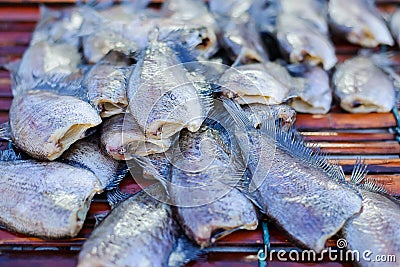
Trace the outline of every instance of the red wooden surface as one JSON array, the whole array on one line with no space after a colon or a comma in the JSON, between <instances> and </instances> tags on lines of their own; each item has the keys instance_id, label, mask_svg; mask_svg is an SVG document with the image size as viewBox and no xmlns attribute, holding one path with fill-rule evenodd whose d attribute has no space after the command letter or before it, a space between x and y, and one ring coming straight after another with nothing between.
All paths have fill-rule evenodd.
<instances>
[{"instance_id":1,"label":"red wooden surface","mask_svg":"<svg viewBox=\"0 0 400 267\"><path fill-rule=\"evenodd\" d=\"M298 114L296 126L309 142L318 142L324 151L330 152L333 162L337 157L347 173L351 171L355 162L355 157L359 155L365 157L370 169L369 177L377 180L384 184L394 194L400 195L400 147L391 128L397 124L394 117L391 113L379 114L351 114L343 113L337 106L328 115L320 115ZM88 217L82 230L76 238L65 240L55 240L49 241L0 230L0 266L10 267L41 266L52 266L65 267L76 266L78 251L83 242L90 234L94 225L94 215L109 212L109 207L103 194L95 198L90 209ZM36 21L39 17L37 3L48 3L55 7L62 7L64 3L74 3L74 0L0 0L0 66L21 57L27 46ZM212 252L201 258L188 264L188 266L259 266L255 253L231 253ZM218 241L216 247L244 247L256 248L263 246L263 234L259 227L256 231L238 231ZM9 74L6 70L0 68L0 123L7 121L8 117L8 111L12 98ZM283 233L269 223L271 247L290 247L294 246ZM281 262L276 259L268 264L275 267L313 266L351 266L347 263L329 262L308 263ZM354 55L360 47L334 39L339 60L342 61ZM128 177L121 186L122 191L134 193L140 188ZM400 1L379 1L381 10L392 12L395 4L400 6ZM335 237L328 242L328 246L335 246ZM340 159L345 155L352 155L352 159ZM358 129L373 129L366 131L362 131ZM400 62L400 52L397 60ZM389 155L393 158L383 158ZM160 4L161 0L154 1ZM398 49L388 48L397 51Z\"/></svg>"}]
</instances>

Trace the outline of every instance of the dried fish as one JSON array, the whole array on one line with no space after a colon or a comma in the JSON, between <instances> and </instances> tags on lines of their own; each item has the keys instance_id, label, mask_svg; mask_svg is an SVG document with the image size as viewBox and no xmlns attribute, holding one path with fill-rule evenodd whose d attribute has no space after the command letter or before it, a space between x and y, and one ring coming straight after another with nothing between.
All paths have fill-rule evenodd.
<instances>
[{"instance_id":1,"label":"dried fish","mask_svg":"<svg viewBox=\"0 0 400 267\"><path fill-rule=\"evenodd\" d=\"M68 96L61 96L50 92L42 91L30 91L24 94L16 96L13 100L10 110L10 125L13 143L31 156L38 159L45 160L53 160L59 157L72 144L76 141L84 137L87 130L101 123L101 119L95 110L87 103L74 97Z\"/></svg>"},{"instance_id":2,"label":"dried fish","mask_svg":"<svg viewBox=\"0 0 400 267\"><path fill-rule=\"evenodd\" d=\"M395 94L393 82L391 80L375 63L371 57L361 56L357 56L342 63L336 70L333 77L334 90L335 94L340 100L340 106L345 110L349 112L356 113L383 112L388 112L393 108L395 101Z\"/></svg>"},{"instance_id":3,"label":"dried fish","mask_svg":"<svg viewBox=\"0 0 400 267\"><path fill-rule=\"evenodd\" d=\"M115 208L110 213L93 232L86 242L85 242L79 255L78 267L93 266L150 266L182 266L187 260L184 253L178 254L174 254L178 249L179 233L176 224L172 218L170 207L165 204L154 199L143 190L125 201L121 203ZM150 190L154 191L160 190L159 194L163 194L160 188L153 186ZM173 259L170 259L173 253Z\"/></svg>"},{"instance_id":4,"label":"dried fish","mask_svg":"<svg viewBox=\"0 0 400 267\"><path fill-rule=\"evenodd\" d=\"M83 80L83 85L87 90L87 95L90 103L96 107L100 113L100 117L109 117L124 112L128 104L126 93L127 80L131 70L129 67L125 67L106 64L95 64L85 76Z\"/></svg>"},{"instance_id":5,"label":"dried fish","mask_svg":"<svg viewBox=\"0 0 400 267\"><path fill-rule=\"evenodd\" d=\"M41 78L56 75L62 75L66 76L79 71L78 64L82 61L79 53L77 47L65 43L59 44L51 44L45 41L38 42L30 46L25 52L21 60L22 61L12 62L7 65L11 72L13 96L17 95L20 90L30 90L39 82Z\"/></svg>"},{"instance_id":6,"label":"dried fish","mask_svg":"<svg viewBox=\"0 0 400 267\"><path fill-rule=\"evenodd\" d=\"M359 251L361 253L369 250L370 254L363 254L359 263L360 266L381 266L382 262L375 262L374 259L378 256L391 257L395 256L394 260L385 262L385 266L398 266L395 260L400 257L400 231L397 226L400 219L400 202L389 195L383 187L377 185L374 181L365 179L366 171L366 166L362 164L358 164L354 169L352 178L352 182L359 186L363 199L363 208L360 214L349 220L345 225L343 229L343 235L347 243L347 248L353 250Z\"/></svg>"},{"instance_id":7,"label":"dried fish","mask_svg":"<svg viewBox=\"0 0 400 267\"><path fill-rule=\"evenodd\" d=\"M154 139L168 138L184 128L194 131L199 129L210 108L211 95L211 90L201 78L197 75L198 82L191 80L189 72L182 63L176 52L164 42L156 40L157 35L149 44L145 51L140 56L136 66L130 77L128 84L127 94L129 102L129 109L132 115L143 130L146 137Z\"/></svg>"},{"instance_id":8,"label":"dried fish","mask_svg":"<svg viewBox=\"0 0 400 267\"><path fill-rule=\"evenodd\" d=\"M375 47L381 44L392 45L394 44L392 37L383 19L374 4L374 1L364 0L355 0L351 1L341 0L331 0L329 3L329 13L331 28L332 26L334 32L344 36L349 42L366 47Z\"/></svg>"},{"instance_id":9,"label":"dried fish","mask_svg":"<svg viewBox=\"0 0 400 267\"><path fill-rule=\"evenodd\" d=\"M188 237L189 237L202 247L209 246L220 238L239 229L254 230L258 224L257 214L251 202L234 186L245 172L245 168L233 133L229 131L235 126L228 122L225 114L217 114L217 118L207 119L198 132L192 133L186 130L181 131L178 144L179 150L172 150L172 166L171 181L168 191L172 202L176 207L177 216L181 225Z\"/></svg>"},{"instance_id":10,"label":"dried fish","mask_svg":"<svg viewBox=\"0 0 400 267\"><path fill-rule=\"evenodd\" d=\"M289 102L292 107L298 112L316 114L324 114L328 113L331 107L332 101L332 91L330 87L330 82L328 74L321 67L316 67L300 66L300 68L305 68L304 72L299 73L295 74L304 78L302 86L297 86L294 93L295 97L291 98Z\"/></svg>"},{"instance_id":11,"label":"dried fish","mask_svg":"<svg viewBox=\"0 0 400 267\"><path fill-rule=\"evenodd\" d=\"M264 124L261 130L256 130L238 105L231 100L225 98L224 102L229 112L241 126L246 128L245 134L240 131L238 139L244 155L248 155L248 167L251 173L251 180L247 182L248 194L268 216L276 222L290 237L301 245L319 252L323 249L328 238L337 233L348 219L360 211L362 204L362 200L357 190L346 182L343 171L339 165L331 165L326 158L304 145L302 140L295 131L287 132L275 127L274 119ZM243 134L248 136L248 143L244 142Z\"/></svg>"},{"instance_id":12,"label":"dried fish","mask_svg":"<svg viewBox=\"0 0 400 267\"><path fill-rule=\"evenodd\" d=\"M281 50L284 52L291 63L297 63L306 62L312 65L316 65L321 64L325 70L328 70L335 66L337 60L334 47L327 35L321 32L310 22L296 15L288 13L283 13L278 16L276 24L277 37Z\"/></svg>"},{"instance_id":13,"label":"dried fish","mask_svg":"<svg viewBox=\"0 0 400 267\"><path fill-rule=\"evenodd\" d=\"M230 98L234 98L241 104L250 104L257 103L271 105L276 104L280 104L285 101L286 98L291 90L292 79L286 69L276 63L270 62L266 64L251 64L227 69L219 80L219 84L224 95Z\"/></svg>"},{"instance_id":14,"label":"dried fish","mask_svg":"<svg viewBox=\"0 0 400 267\"><path fill-rule=\"evenodd\" d=\"M4 225L8 228L17 232L45 238L55 238L72 237L76 236L81 229L85 219L91 200L95 193L101 191L101 186L99 181L93 173L87 170L58 162L40 162L33 160L14 160L10 161L0 161L0 223Z\"/></svg>"},{"instance_id":15,"label":"dried fish","mask_svg":"<svg viewBox=\"0 0 400 267\"><path fill-rule=\"evenodd\" d=\"M171 141L169 138L157 139L146 138L143 132L133 117L129 114L119 114L121 115L116 115L106 120L102 126L101 143L107 154L117 160L129 160L136 156L144 156L157 153L161 153L167 150L171 146Z\"/></svg>"},{"instance_id":16,"label":"dried fish","mask_svg":"<svg viewBox=\"0 0 400 267\"><path fill-rule=\"evenodd\" d=\"M212 0L210 3L210 9L216 18L220 28L220 41L230 57L234 62L234 66L242 64L253 63L258 62L262 63L270 61L269 60L268 54L262 42L256 27L256 23L252 20L250 13L251 1L228 1Z\"/></svg>"},{"instance_id":17,"label":"dried fish","mask_svg":"<svg viewBox=\"0 0 400 267\"><path fill-rule=\"evenodd\" d=\"M46 41L50 43L67 43L76 47L78 47L80 42L79 38L80 36L80 29L82 24L84 20L84 12L87 11L88 7L81 6L77 7L67 8L60 10L55 10L48 8L44 6L40 6L40 11L41 17L33 33L30 44L33 45L39 42Z\"/></svg>"},{"instance_id":18,"label":"dried fish","mask_svg":"<svg viewBox=\"0 0 400 267\"><path fill-rule=\"evenodd\" d=\"M99 180L101 185L102 189L108 190L112 189L119 184L120 181L125 177L127 170L125 164L114 159L101 150L100 145L100 141L98 136L94 135L78 141L71 146L60 158L61 161L71 165L87 169L93 172Z\"/></svg>"}]
</instances>

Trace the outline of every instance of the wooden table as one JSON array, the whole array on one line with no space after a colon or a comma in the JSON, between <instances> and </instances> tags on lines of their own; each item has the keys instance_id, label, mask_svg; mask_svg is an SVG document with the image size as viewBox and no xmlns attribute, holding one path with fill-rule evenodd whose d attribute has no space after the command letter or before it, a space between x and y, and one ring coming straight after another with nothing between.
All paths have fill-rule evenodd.
<instances>
[{"instance_id":1,"label":"wooden table","mask_svg":"<svg viewBox=\"0 0 400 267\"><path fill-rule=\"evenodd\" d=\"M396 141L393 129L397 123L392 113L380 114L351 114L343 113L338 107L333 107L331 112L326 115L320 115L298 114L296 126L310 143L319 143L323 151L330 153L332 160L339 160L348 175L351 170L357 156L363 156L369 165L369 176L385 184L387 188L395 194L400 195L400 144ZM85 225L77 237L72 239L47 241L30 237L0 229L0 266L8 267L25 266L53 266L64 267L75 266L80 247L93 229L95 215L109 212L109 207L103 195L99 195L93 201ZM27 46L36 22L39 18L38 3L46 3L52 6L59 7L74 3L76 0L14 0L6 1L0 0L0 65L21 57ZM219 241L215 249L219 251L210 253L196 261L188 264L188 266L260 266L255 253L264 245L263 232L260 227L254 231L241 231L234 233ZM8 121L8 111L12 98L9 74L5 69L0 68L0 123ZM273 248L282 247L295 247L282 233L269 223L270 243ZM331 262L327 261L315 263L280 262L274 259L268 266L351 266L351 263ZM341 42L335 41L339 60L343 60L355 54L358 47ZM122 191L131 193L140 190L132 179L127 177L121 185ZM377 1L380 8L386 11L393 11L395 5L400 5L400 1ZM333 248L336 244L336 238L332 238L327 244ZM157 0L156 4L163 1Z\"/></svg>"}]
</instances>

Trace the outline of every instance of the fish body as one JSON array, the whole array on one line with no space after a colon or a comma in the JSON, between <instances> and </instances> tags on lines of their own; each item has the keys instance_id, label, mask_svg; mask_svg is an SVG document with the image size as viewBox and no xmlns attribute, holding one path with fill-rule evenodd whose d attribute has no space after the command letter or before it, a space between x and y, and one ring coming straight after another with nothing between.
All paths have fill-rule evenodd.
<instances>
[{"instance_id":1,"label":"fish body","mask_svg":"<svg viewBox=\"0 0 400 267\"><path fill-rule=\"evenodd\" d=\"M58 44L51 44L45 41L40 41L28 47L19 63L14 63L10 66L13 83L13 94L14 96L18 94L19 89L26 90L31 89L35 86L39 79L45 77L53 75L62 75L66 76L78 71L78 65L81 61L81 58L77 48L72 45L64 43Z\"/></svg>"},{"instance_id":2,"label":"fish body","mask_svg":"<svg viewBox=\"0 0 400 267\"><path fill-rule=\"evenodd\" d=\"M179 141L180 153L173 153L171 183L168 190L172 201L176 208L177 216L181 225L188 237L202 247L209 246L218 239L236 230L241 229L253 230L258 226L258 220L255 210L251 202L234 186L243 174L245 169L240 163L236 154L240 152L233 147L234 142L228 143L228 139L218 129L217 123L211 126L202 126L198 132L194 133L184 130Z\"/></svg>"},{"instance_id":3,"label":"fish body","mask_svg":"<svg viewBox=\"0 0 400 267\"><path fill-rule=\"evenodd\" d=\"M10 124L12 139L16 146L17 146L32 157L43 160L53 160L59 157L71 144L84 137L87 130L102 123L101 119L95 110L87 103L74 97L68 96L61 96L51 92L41 91L30 91L22 95L15 97L10 108Z\"/></svg>"},{"instance_id":4,"label":"fish body","mask_svg":"<svg viewBox=\"0 0 400 267\"><path fill-rule=\"evenodd\" d=\"M397 258L400 256L400 231L397 226L397 223L400 218L400 202L387 194L384 188L377 185L372 181L365 178L366 172L359 172L358 180L350 179L354 184L358 186L363 197L363 207L361 213L355 216L348 221L343 228L343 236L347 242L347 249L359 251L363 255L358 263L361 266L379 266L383 263L375 262L376 257L383 256L388 257L391 255ZM385 266L399 266L394 260L385 262ZM360 182L364 180L364 184Z\"/></svg>"},{"instance_id":5,"label":"fish body","mask_svg":"<svg viewBox=\"0 0 400 267\"><path fill-rule=\"evenodd\" d=\"M129 160L136 156L145 156L166 151L171 146L171 140L167 138L159 139L152 139L146 138L142 130L131 114L119 114L121 115L116 115L106 120L102 126L101 143L107 154L117 160Z\"/></svg>"},{"instance_id":6,"label":"fish body","mask_svg":"<svg viewBox=\"0 0 400 267\"><path fill-rule=\"evenodd\" d=\"M154 139L168 138L184 128L194 131L198 130L209 110L209 104L205 102L205 97L189 78L189 73L173 49L164 42L153 40L141 55L134 70L131 75L128 84L127 94L129 102L129 110L143 131L146 137Z\"/></svg>"},{"instance_id":7,"label":"fish body","mask_svg":"<svg viewBox=\"0 0 400 267\"><path fill-rule=\"evenodd\" d=\"M332 91L330 87L330 82L328 74L322 68L318 67L308 67L306 71L299 75L304 78L303 86L297 86L296 96L289 101L291 106L298 112L316 114L324 114L328 113L331 107L332 101Z\"/></svg>"},{"instance_id":8,"label":"fish body","mask_svg":"<svg viewBox=\"0 0 400 267\"><path fill-rule=\"evenodd\" d=\"M95 64L85 76L83 80L83 84L87 90L87 95L90 102L93 105L99 110L101 117L107 117L124 112L128 104L126 93L127 79L131 68L104 64Z\"/></svg>"},{"instance_id":9,"label":"fish body","mask_svg":"<svg viewBox=\"0 0 400 267\"><path fill-rule=\"evenodd\" d=\"M289 13L281 13L277 18L276 27L277 37L281 50L287 57L291 63L297 63L306 62L312 65L322 65L324 69L328 70L335 66L337 60L334 47L326 34L323 33L310 22L296 15Z\"/></svg>"},{"instance_id":10,"label":"fish body","mask_svg":"<svg viewBox=\"0 0 400 267\"><path fill-rule=\"evenodd\" d=\"M86 7L74 7L66 9L60 10L53 10L43 6L41 6L40 9L41 17L33 33L30 44L33 45L36 43L43 41L46 41L50 43L67 43L72 45L78 47L80 42L79 38L81 26L84 20L84 14Z\"/></svg>"},{"instance_id":11,"label":"fish body","mask_svg":"<svg viewBox=\"0 0 400 267\"><path fill-rule=\"evenodd\" d=\"M79 267L94 266L130 266L145 267L166 266L168 262L169 256L173 250L176 239L176 227L172 217L172 213L169 206L154 199L145 192L141 191L117 206L111 212L92 233L83 246L79 255L78 264Z\"/></svg>"},{"instance_id":12,"label":"fish body","mask_svg":"<svg viewBox=\"0 0 400 267\"><path fill-rule=\"evenodd\" d=\"M75 143L60 157L60 160L71 165L87 169L93 172L99 180L102 188L105 189L113 186L121 180L125 175L127 171L122 163L112 158L101 149L99 137L95 135L96 136L90 136Z\"/></svg>"},{"instance_id":13,"label":"fish body","mask_svg":"<svg viewBox=\"0 0 400 267\"><path fill-rule=\"evenodd\" d=\"M340 106L345 110L349 112L356 113L383 112L388 112L393 108L395 101L395 94L393 82L391 80L373 61L370 57L358 56L348 60L346 60L343 64L339 65L334 74L333 81L335 95L340 99Z\"/></svg>"},{"instance_id":14,"label":"fish body","mask_svg":"<svg viewBox=\"0 0 400 267\"><path fill-rule=\"evenodd\" d=\"M101 191L101 186L99 181L93 173L87 170L58 162L40 162L33 160L17 160L15 161L0 161L0 222L8 228L17 232L45 238L64 238L76 236L82 227L92 198L94 194Z\"/></svg>"},{"instance_id":15,"label":"fish body","mask_svg":"<svg viewBox=\"0 0 400 267\"><path fill-rule=\"evenodd\" d=\"M275 63L268 63L265 65L257 63L237 67L226 70L219 80L219 84L222 88L222 94L230 98L236 98L239 104L254 104L254 103L271 105L276 104L281 104L287 97L291 89L291 78L285 68Z\"/></svg>"},{"instance_id":16,"label":"fish body","mask_svg":"<svg viewBox=\"0 0 400 267\"><path fill-rule=\"evenodd\" d=\"M369 251L372 253L366 256L373 260L368 262L368 259L361 256L359 266L381 266L382 262L374 262L375 256L385 256L394 255L397 260L400 256L400 231L397 226L400 218L400 203L390 196L377 192L373 192L369 190L362 189L361 191L363 198L363 208L360 214L349 220L345 225L343 229L343 235L348 244L347 249L360 251L360 253ZM398 266L397 262L385 262L384 266Z\"/></svg>"},{"instance_id":17,"label":"fish body","mask_svg":"<svg viewBox=\"0 0 400 267\"><path fill-rule=\"evenodd\" d=\"M249 143L242 143L243 137L238 136L239 143L248 159L247 166L251 173L251 180L248 187L249 194L261 209L265 213L285 231L290 237L301 245L319 252L323 249L327 240L339 231L348 219L360 211L362 204L362 200L357 190L347 184L341 166L332 165L324 158L309 148L305 147L300 137L292 130L287 132L275 127L274 120L264 124L261 130L254 130L253 126L240 108L233 101L226 101L226 106L237 122L247 129L247 133L239 133L248 136Z\"/></svg>"},{"instance_id":18,"label":"fish body","mask_svg":"<svg viewBox=\"0 0 400 267\"><path fill-rule=\"evenodd\" d=\"M329 14L331 27L339 34L344 35L349 42L366 47L375 47L381 44L391 45L395 44L385 22L372 2L374 1L362 0L347 1L343 0L334 0L329 2L329 6L328 10Z\"/></svg>"},{"instance_id":19,"label":"fish body","mask_svg":"<svg viewBox=\"0 0 400 267\"><path fill-rule=\"evenodd\" d=\"M282 12L287 13L293 14L301 18L310 22L317 27L320 32L326 34L328 33L327 12L327 6L325 1L315 0L296 1L284 0L279 0L280 7Z\"/></svg>"}]
</instances>

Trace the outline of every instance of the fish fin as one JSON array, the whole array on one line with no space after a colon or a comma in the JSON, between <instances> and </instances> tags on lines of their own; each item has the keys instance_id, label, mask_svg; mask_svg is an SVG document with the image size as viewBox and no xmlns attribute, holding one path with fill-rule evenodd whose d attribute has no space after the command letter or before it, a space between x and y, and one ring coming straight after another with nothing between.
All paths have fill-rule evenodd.
<instances>
[{"instance_id":1,"label":"fish fin","mask_svg":"<svg viewBox=\"0 0 400 267\"><path fill-rule=\"evenodd\" d=\"M107 216L110 213L106 212L104 212L102 213L96 214L94 215L95 223L94 227L96 228Z\"/></svg>"},{"instance_id":2,"label":"fish fin","mask_svg":"<svg viewBox=\"0 0 400 267\"><path fill-rule=\"evenodd\" d=\"M365 165L365 160L360 159L362 158L357 158L356 162L353 169L350 180L354 185L360 185L363 180L365 179L368 172L367 167L368 167L366 163Z\"/></svg>"},{"instance_id":3,"label":"fish fin","mask_svg":"<svg viewBox=\"0 0 400 267\"><path fill-rule=\"evenodd\" d=\"M385 187L377 182L376 180L370 179L367 178L366 180L365 178L363 183L359 185L359 187L365 190L372 192L379 193L387 195L389 195L389 193Z\"/></svg>"},{"instance_id":4,"label":"fish fin","mask_svg":"<svg viewBox=\"0 0 400 267\"><path fill-rule=\"evenodd\" d=\"M60 95L72 96L80 99L84 101L88 102L87 91L82 85L82 81L83 77L79 76L79 78L73 75L56 74L50 75L39 79L34 88L36 90L41 90L50 91Z\"/></svg>"},{"instance_id":5,"label":"fish fin","mask_svg":"<svg viewBox=\"0 0 400 267\"><path fill-rule=\"evenodd\" d=\"M187 263L191 261L196 259L206 252L202 251L200 247L195 244L184 235L182 234L177 238L176 242L175 247L171 254L170 254L167 266L170 267L178 267L183 266Z\"/></svg>"},{"instance_id":6,"label":"fish fin","mask_svg":"<svg viewBox=\"0 0 400 267\"><path fill-rule=\"evenodd\" d=\"M11 141L12 139L12 135L10 126L9 122L5 122L5 123L0 124L0 139L8 141Z\"/></svg>"},{"instance_id":7,"label":"fish fin","mask_svg":"<svg viewBox=\"0 0 400 267\"><path fill-rule=\"evenodd\" d=\"M0 150L0 161L12 161L21 160L22 158L21 154L17 154L13 148L12 147L11 143L9 143L9 147L8 148L4 150Z\"/></svg>"},{"instance_id":8,"label":"fish fin","mask_svg":"<svg viewBox=\"0 0 400 267\"><path fill-rule=\"evenodd\" d=\"M133 195L134 194L128 194L121 191L119 187L117 187L112 190L107 192L107 200L111 208L112 209L113 209L120 203L124 201Z\"/></svg>"},{"instance_id":9,"label":"fish fin","mask_svg":"<svg viewBox=\"0 0 400 267\"><path fill-rule=\"evenodd\" d=\"M288 131L284 131L281 127L276 127L275 133L276 145L280 148L303 162L303 163L313 167L317 167L323 171L332 179L338 182L347 184L345 179L345 175L341 166L337 163L330 163L324 153L321 153L320 149L316 143L310 146L306 146L303 138L292 126Z\"/></svg>"}]
</instances>

